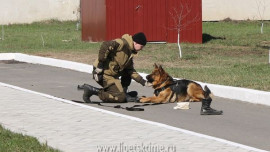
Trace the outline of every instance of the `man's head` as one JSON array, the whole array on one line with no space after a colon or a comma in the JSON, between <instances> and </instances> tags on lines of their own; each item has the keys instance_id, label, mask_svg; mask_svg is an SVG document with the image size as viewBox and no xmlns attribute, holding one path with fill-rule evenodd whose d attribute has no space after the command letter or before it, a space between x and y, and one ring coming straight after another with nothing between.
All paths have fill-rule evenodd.
<instances>
[{"instance_id":1,"label":"man's head","mask_svg":"<svg viewBox=\"0 0 270 152\"><path fill-rule=\"evenodd\" d=\"M134 49L137 51L141 50L145 45L146 45L147 41L145 34L142 32L141 32L134 34L132 37L132 38L134 42Z\"/></svg>"}]
</instances>

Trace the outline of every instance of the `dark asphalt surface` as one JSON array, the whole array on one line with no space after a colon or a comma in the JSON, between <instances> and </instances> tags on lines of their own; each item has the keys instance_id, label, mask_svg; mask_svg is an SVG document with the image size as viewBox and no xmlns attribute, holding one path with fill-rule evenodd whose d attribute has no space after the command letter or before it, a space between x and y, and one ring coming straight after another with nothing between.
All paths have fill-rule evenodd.
<instances>
[{"instance_id":1,"label":"dark asphalt surface","mask_svg":"<svg viewBox=\"0 0 270 152\"><path fill-rule=\"evenodd\" d=\"M174 110L173 108L177 103L164 104L160 105L144 106L145 111L127 111L123 109L116 109L108 106L120 105L118 104L114 104L104 103L105 106L101 106L93 104L87 104L87 105L96 107L144 119L162 123L200 133L224 139L246 145L270 151L270 144L269 140L270 134L270 106L257 105L223 98L215 97L212 104L213 108L224 111L224 114L220 116L203 116L199 115L201 103L191 103L189 110ZM82 102L81 96L83 92L76 89L77 85L80 84L86 83L98 86L91 78L90 74L59 68L51 67L47 66L22 63L16 63L8 64L0 61L0 82L6 83L31 90L48 94L65 99ZM140 84L133 83L129 90L135 90L139 92L139 95L151 96L153 93L153 89L141 86ZM135 105L144 105L140 103L122 103L121 107L129 107ZM96 97L90 98L95 101L101 101Z\"/></svg>"}]
</instances>

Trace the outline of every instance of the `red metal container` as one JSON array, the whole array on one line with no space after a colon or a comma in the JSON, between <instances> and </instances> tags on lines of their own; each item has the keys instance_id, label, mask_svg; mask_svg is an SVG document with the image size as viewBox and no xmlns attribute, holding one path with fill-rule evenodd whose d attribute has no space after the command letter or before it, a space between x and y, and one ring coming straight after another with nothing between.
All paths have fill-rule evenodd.
<instances>
[{"instance_id":1,"label":"red metal container","mask_svg":"<svg viewBox=\"0 0 270 152\"><path fill-rule=\"evenodd\" d=\"M87 41L99 41L110 40L121 37L124 33L133 34L139 32L143 32L146 34L148 41L152 41L157 42L162 41L175 43L177 40L177 31L175 21L175 12L182 12L183 16L181 22L181 26L180 38L181 42L202 43L202 4L201 0L81 0L82 35L82 40Z\"/></svg>"}]
</instances>

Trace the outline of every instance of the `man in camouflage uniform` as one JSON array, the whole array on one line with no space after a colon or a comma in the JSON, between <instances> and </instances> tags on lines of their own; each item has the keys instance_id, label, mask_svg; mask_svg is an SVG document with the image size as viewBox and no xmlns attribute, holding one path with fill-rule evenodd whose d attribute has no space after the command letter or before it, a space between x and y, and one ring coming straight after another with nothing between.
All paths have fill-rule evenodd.
<instances>
[{"instance_id":1,"label":"man in camouflage uniform","mask_svg":"<svg viewBox=\"0 0 270 152\"><path fill-rule=\"evenodd\" d=\"M130 84L132 79L144 86L151 86L152 84L143 79L135 70L133 64L133 57L145 46L147 41L145 34L141 32L133 35L133 36L126 34L121 37L123 38L116 39L111 41L103 42L100 48L98 58L94 63L93 73L93 77L97 83L103 87L102 89L99 89L87 84L81 85L78 86L78 89L84 89L83 100L88 103L91 102L90 97L93 95L98 95L101 100L105 102L119 102L134 101L134 98L127 94L127 89ZM121 77L121 79L118 78Z\"/></svg>"}]
</instances>

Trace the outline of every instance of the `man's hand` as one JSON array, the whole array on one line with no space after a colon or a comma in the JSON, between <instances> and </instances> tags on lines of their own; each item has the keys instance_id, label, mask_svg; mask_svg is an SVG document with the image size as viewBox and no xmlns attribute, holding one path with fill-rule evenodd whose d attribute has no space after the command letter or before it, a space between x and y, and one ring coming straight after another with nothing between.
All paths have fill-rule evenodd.
<instances>
[{"instance_id":1,"label":"man's hand","mask_svg":"<svg viewBox=\"0 0 270 152\"><path fill-rule=\"evenodd\" d=\"M94 80L98 82L102 81L103 77L103 72L102 74L103 70L103 66L102 63L99 63L93 72L93 76Z\"/></svg>"},{"instance_id":2,"label":"man's hand","mask_svg":"<svg viewBox=\"0 0 270 152\"><path fill-rule=\"evenodd\" d=\"M99 74L103 72L103 64L100 62L99 62L95 70L96 73Z\"/></svg>"},{"instance_id":3,"label":"man's hand","mask_svg":"<svg viewBox=\"0 0 270 152\"><path fill-rule=\"evenodd\" d=\"M152 83L142 78L137 82L140 83L142 86L151 87L154 85Z\"/></svg>"},{"instance_id":4,"label":"man's hand","mask_svg":"<svg viewBox=\"0 0 270 152\"><path fill-rule=\"evenodd\" d=\"M153 85L153 84L147 81L146 81L144 86L148 87L152 87Z\"/></svg>"},{"instance_id":5,"label":"man's hand","mask_svg":"<svg viewBox=\"0 0 270 152\"><path fill-rule=\"evenodd\" d=\"M98 82L102 81L103 77L103 75L101 74L93 74L94 80Z\"/></svg>"},{"instance_id":6,"label":"man's hand","mask_svg":"<svg viewBox=\"0 0 270 152\"><path fill-rule=\"evenodd\" d=\"M96 73L99 74L103 72L103 69L102 68L98 68L98 66L95 70Z\"/></svg>"}]
</instances>

